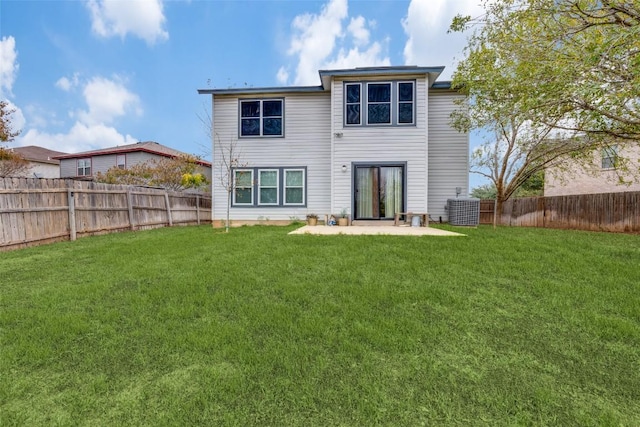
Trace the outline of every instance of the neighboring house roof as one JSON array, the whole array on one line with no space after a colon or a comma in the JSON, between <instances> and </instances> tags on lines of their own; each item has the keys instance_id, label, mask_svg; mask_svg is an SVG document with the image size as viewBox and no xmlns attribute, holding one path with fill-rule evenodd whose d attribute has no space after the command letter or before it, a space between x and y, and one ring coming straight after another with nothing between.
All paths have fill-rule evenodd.
<instances>
[{"instance_id":1,"label":"neighboring house roof","mask_svg":"<svg viewBox=\"0 0 640 427\"><path fill-rule=\"evenodd\" d=\"M435 81L445 68L444 66L425 67L411 66L390 66L388 67L360 67L352 69L328 70L320 70L319 74L321 82L321 86L295 86L273 87L253 87L218 89L199 89L198 94L224 95L243 94L251 94L290 93L297 93L324 92L329 90L331 86L330 81L332 77L352 77L356 78L370 76L400 76L414 74L428 74L432 83L431 87L434 89L451 89L451 81Z\"/></svg>"},{"instance_id":2,"label":"neighboring house roof","mask_svg":"<svg viewBox=\"0 0 640 427\"><path fill-rule=\"evenodd\" d=\"M64 159L83 158L104 155L129 153L132 152L144 152L172 158L187 154L178 150L165 146L154 141L145 141L147 142L142 142L114 147L95 150L56 156L55 158L60 160ZM211 166L211 163L204 160L198 160L198 163L204 166Z\"/></svg>"},{"instance_id":3,"label":"neighboring house roof","mask_svg":"<svg viewBox=\"0 0 640 427\"><path fill-rule=\"evenodd\" d=\"M55 165L59 165L59 161L56 157L68 154L66 153L47 149L42 147L36 146L25 146L23 147L17 147L11 148L12 151L19 154L28 161Z\"/></svg>"}]
</instances>

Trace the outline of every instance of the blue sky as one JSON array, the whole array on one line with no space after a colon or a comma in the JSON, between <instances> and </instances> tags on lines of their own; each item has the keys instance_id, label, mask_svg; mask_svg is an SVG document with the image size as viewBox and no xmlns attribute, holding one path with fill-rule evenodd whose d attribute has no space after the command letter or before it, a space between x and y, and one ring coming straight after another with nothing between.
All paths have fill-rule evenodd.
<instances>
[{"instance_id":1,"label":"blue sky","mask_svg":"<svg viewBox=\"0 0 640 427\"><path fill-rule=\"evenodd\" d=\"M318 85L318 69L381 65L447 66L440 79L449 79L465 45L465 36L446 32L455 14L480 14L479 0L371 0L281 1L155 0L0 0L0 97L9 101L16 109L14 125L23 132L12 145L37 145L65 152L76 152L150 140L210 159L210 141L197 115L204 116L210 97L197 95L197 89L251 86Z\"/></svg>"}]
</instances>

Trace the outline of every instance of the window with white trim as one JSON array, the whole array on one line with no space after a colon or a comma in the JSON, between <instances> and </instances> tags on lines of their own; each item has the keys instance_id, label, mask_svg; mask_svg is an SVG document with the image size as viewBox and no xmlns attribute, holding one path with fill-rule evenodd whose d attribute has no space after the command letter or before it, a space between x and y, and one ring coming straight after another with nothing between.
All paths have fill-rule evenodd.
<instances>
[{"instance_id":1,"label":"window with white trim","mask_svg":"<svg viewBox=\"0 0 640 427\"><path fill-rule=\"evenodd\" d=\"M345 83L345 123L348 125L361 125L361 83Z\"/></svg>"},{"instance_id":2,"label":"window with white trim","mask_svg":"<svg viewBox=\"0 0 640 427\"><path fill-rule=\"evenodd\" d=\"M253 169L243 169L241 170L234 170L234 176L233 174L234 181L233 204L236 205L253 205Z\"/></svg>"},{"instance_id":3,"label":"window with white trim","mask_svg":"<svg viewBox=\"0 0 640 427\"><path fill-rule=\"evenodd\" d=\"M367 124L391 124L391 93L392 83L367 83Z\"/></svg>"},{"instance_id":4,"label":"window with white trim","mask_svg":"<svg viewBox=\"0 0 640 427\"><path fill-rule=\"evenodd\" d=\"M259 196L258 205L278 205L279 198L278 197L278 169L260 169L258 172L258 187L259 189L258 194Z\"/></svg>"},{"instance_id":5,"label":"window with white trim","mask_svg":"<svg viewBox=\"0 0 640 427\"><path fill-rule=\"evenodd\" d=\"M284 205L304 205L304 194L305 184L304 169L284 169Z\"/></svg>"},{"instance_id":6,"label":"window with white trim","mask_svg":"<svg viewBox=\"0 0 640 427\"><path fill-rule=\"evenodd\" d=\"M601 152L602 160L602 164L601 162L602 169L614 169L616 166L618 158L618 145L612 145L603 148Z\"/></svg>"},{"instance_id":7,"label":"window with white trim","mask_svg":"<svg viewBox=\"0 0 640 427\"><path fill-rule=\"evenodd\" d=\"M118 154L116 160L116 165L118 169L126 169L126 155L124 154Z\"/></svg>"},{"instance_id":8,"label":"window with white trim","mask_svg":"<svg viewBox=\"0 0 640 427\"><path fill-rule=\"evenodd\" d=\"M237 169L233 171L234 180L234 189L232 205L236 207L302 207L306 205L306 177L307 171L306 167L256 167L250 168Z\"/></svg>"},{"instance_id":9,"label":"window with white trim","mask_svg":"<svg viewBox=\"0 0 640 427\"><path fill-rule=\"evenodd\" d=\"M284 99L260 99L258 100L240 100L240 127L239 131L241 137L283 137Z\"/></svg>"},{"instance_id":10,"label":"window with white trim","mask_svg":"<svg viewBox=\"0 0 640 427\"><path fill-rule=\"evenodd\" d=\"M78 159L77 162L77 176L90 176L91 174L91 160L90 158L87 158L83 159Z\"/></svg>"},{"instance_id":11,"label":"window with white trim","mask_svg":"<svg viewBox=\"0 0 640 427\"><path fill-rule=\"evenodd\" d=\"M392 125L403 126L415 124L415 81L397 81L385 82L372 81L368 82L345 82L344 87L344 126L379 126ZM364 97L362 92L364 87Z\"/></svg>"}]
</instances>

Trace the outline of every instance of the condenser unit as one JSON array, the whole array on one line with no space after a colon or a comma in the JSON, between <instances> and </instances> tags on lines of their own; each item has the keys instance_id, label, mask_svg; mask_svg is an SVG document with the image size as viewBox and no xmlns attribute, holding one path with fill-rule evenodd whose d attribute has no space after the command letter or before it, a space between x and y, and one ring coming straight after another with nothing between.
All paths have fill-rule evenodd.
<instances>
[{"instance_id":1,"label":"condenser unit","mask_svg":"<svg viewBox=\"0 0 640 427\"><path fill-rule=\"evenodd\" d=\"M480 204L480 199L474 198L456 198L456 199L447 199L447 206L449 222L451 225L464 226L476 226L479 224Z\"/></svg>"}]
</instances>

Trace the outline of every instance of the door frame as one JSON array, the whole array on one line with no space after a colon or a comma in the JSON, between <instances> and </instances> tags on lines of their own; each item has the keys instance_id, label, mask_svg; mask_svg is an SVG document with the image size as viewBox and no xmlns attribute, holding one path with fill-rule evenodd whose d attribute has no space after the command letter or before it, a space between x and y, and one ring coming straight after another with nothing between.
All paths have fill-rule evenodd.
<instances>
[{"instance_id":1,"label":"door frame","mask_svg":"<svg viewBox=\"0 0 640 427\"><path fill-rule=\"evenodd\" d=\"M356 218L356 180L357 174L356 167L402 167L403 171L402 182L403 196L402 194L403 204L403 209L406 209L407 203L407 176L408 174L406 161L367 161L365 162L351 162L351 169L352 173L351 182L351 188L350 192L351 196L351 211L353 214L352 220L363 220L382 221L393 220L393 218Z\"/></svg>"}]
</instances>

